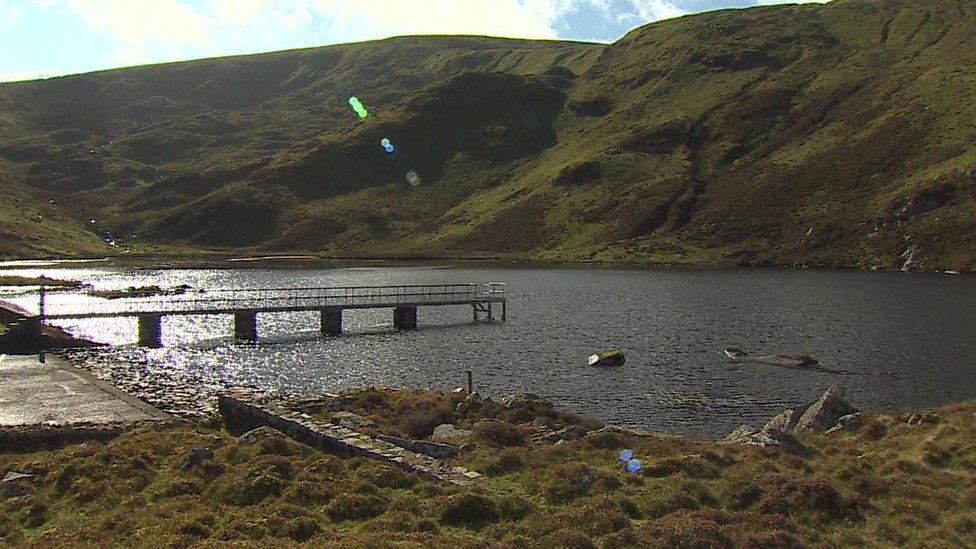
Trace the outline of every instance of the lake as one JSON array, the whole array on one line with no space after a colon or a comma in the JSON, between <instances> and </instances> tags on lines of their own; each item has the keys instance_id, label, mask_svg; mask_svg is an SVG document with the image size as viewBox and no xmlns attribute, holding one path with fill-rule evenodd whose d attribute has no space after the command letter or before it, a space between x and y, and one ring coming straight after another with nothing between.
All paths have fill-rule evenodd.
<instances>
[{"instance_id":1,"label":"lake","mask_svg":"<svg viewBox=\"0 0 976 549\"><path fill-rule=\"evenodd\" d=\"M782 409L816 397L833 382L842 385L852 403L869 410L914 408L976 398L976 277L915 273L774 270L400 267L323 269L281 269L131 270L105 266L6 266L0 274L81 279L102 290L144 285L237 288L373 285L499 281L508 283L508 323L473 324L470 306L420 308L418 332L394 333L390 311L346 311L343 337L318 337L318 313L288 313L259 315L260 345L234 344L231 317L165 317L163 324L164 349L135 349L135 319L121 319L62 322L72 332L94 340L128 346L81 352L85 360L126 361L150 370L181 373L205 383L242 384L307 393L373 385L424 387L448 390L465 385L465 370L473 371L476 391L496 398L519 390L549 396L561 407L620 424L697 437L720 437L742 423L758 425ZM731 344L759 354L809 354L818 358L826 371L801 371L770 366L730 364L721 351ZM625 366L600 369L585 366L587 355L612 348L627 353ZM33 298L10 298L36 308ZM51 306L74 297L54 295Z\"/></svg>"}]
</instances>

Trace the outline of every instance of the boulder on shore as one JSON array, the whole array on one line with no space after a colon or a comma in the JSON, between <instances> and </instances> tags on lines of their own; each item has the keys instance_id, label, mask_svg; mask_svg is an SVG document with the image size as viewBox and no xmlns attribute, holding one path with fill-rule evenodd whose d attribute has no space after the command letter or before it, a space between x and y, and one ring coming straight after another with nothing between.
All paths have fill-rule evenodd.
<instances>
[{"instance_id":1,"label":"boulder on shore","mask_svg":"<svg viewBox=\"0 0 976 549\"><path fill-rule=\"evenodd\" d=\"M860 411L844 400L841 388L832 384L818 399L803 405L781 412L768 421L760 430L747 426L741 426L725 438L723 442L755 445L764 447L773 446L781 446L790 451L798 451L803 447L793 435L808 432L836 432L842 430L855 430L860 423Z\"/></svg>"}]
</instances>

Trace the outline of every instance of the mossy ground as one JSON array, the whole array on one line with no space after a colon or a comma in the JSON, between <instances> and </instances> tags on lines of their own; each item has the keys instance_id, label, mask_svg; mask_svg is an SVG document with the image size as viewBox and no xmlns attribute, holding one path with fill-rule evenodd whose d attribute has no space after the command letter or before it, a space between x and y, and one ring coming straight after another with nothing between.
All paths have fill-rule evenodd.
<instances>
[{"instance_id":1,"label":"mossy ground","mask_svg":"<svg viewBox=\"0 0 976 549\"><path fill-rule=\"evenodd\" d=\"M178 427L141 429L104 443L90 442L49 449L5 448L0 453L0 470L39 473L38 489L28 501L3 501L0 528L5 543L32 546L122 545L139 547L239 545L243 546L422 547L631 547L972 546L976 541L976 404L941 407L911 426L904 415L871 416L857 433L802 436L808 456L661 436L633 437L610 432L555 446L481 447L456 459L460 464L485 472L486 477L469 489L437 485L374 462L328 455L272 434L247 445L215 427ZM646 464L641 475L623 472L616 456L622 448L630 448ZM217 459L189 469L182 467L191 448L213 448Z\"/></svg>"}]
</instances>

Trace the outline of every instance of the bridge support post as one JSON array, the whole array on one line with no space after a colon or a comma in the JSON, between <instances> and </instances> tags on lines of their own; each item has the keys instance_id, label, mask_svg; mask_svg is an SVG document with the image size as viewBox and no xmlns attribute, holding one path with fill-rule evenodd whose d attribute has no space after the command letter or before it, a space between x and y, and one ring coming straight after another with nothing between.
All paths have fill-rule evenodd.
<instances>
[{"instance_id":1,"label":"bridge support post","mask_svg":"<svg viewBox=\"0 0 976 549\"><path fill-rule=\"evenodd\" d=\"M415 330L417 327L417 306L399 306L394 309L394 327L398 330Z\"/></svg>"},{"instance_id":2,"label":"bridge support post","mask_svg":"<svg viewBox=\"0 0 976 549\"><path fill-rule=\"evenodd\" d=\"M234 325L235 339L240 341L257 342L257 311L240 311L234 313Z\"/></svg>"},{"instance_id":3,"label":"bridge support post","mask_svg":"<svg viewBox=\"0 0 976 549\"><path fill-rule=\"evenodd\" d=\"M138 343L139 347L158 348L162 348L161 333L161 321L162 315L155 313L138 314Z\"/></svg>"},{"instance_id":4,"label":"bridge support post","mask_svg":"<svg viewBox=\"0 0 976 549\"><path fill-rule=\"evenodd\" d=\"M330 335L337 336L342 334L342 316L343 310L340 308L329 308L320 310L320 330L323 335Z\"/></svg>"},{"instance_id":5,"label":"bridge support post","mask_svg":"<svg viewBox=\"0 0 976 549\"><path fill-rule=\"evenodd\" d=\"M506 322L507 321L506 316L506 301L502 301L501 304L502 305L502 309L501 318L502 322Z\"/></svg>"}]
</instances>

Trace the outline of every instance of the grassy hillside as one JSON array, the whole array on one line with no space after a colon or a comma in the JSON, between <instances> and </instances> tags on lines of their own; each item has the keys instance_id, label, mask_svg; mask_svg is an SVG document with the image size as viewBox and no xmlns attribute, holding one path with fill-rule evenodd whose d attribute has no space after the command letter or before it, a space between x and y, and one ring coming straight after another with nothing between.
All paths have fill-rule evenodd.
<instances>
[{"instance_id":1,"label":"grassy hillside","mask_svg":"<svg viewBox=\"0 0 976 549\"><path fill-rule=\"evenodd\" d=\"M973 404L960 404L920 414L921 422L906 423L907 414L870 416L858 432L801 436L805 454L660 436L630 436L607 431L555 446L530 444L512 436L478 438L477 448L452 459L485 475L469 487L433 484L374 461L331 455L294 442L273 431L242 440L216 429L192 426L143 428L111 440L37 449L16 445L0 448L0 469L36 475L28 495L0 500L0 543L29 547L122 546L132 547L191 546L290 547L302 543L308 547L607 548L645 547L748 548L847 547L970 547L976 543ZM632 449L645 465L638 475L625 472L617 458L622 448ZM186 460L193 448L213 450L214 458L196 466Z\"/></svg>"},{"instance_id":2,"label":"grassy hillside","mask_svg":"<svg viewBox=\"0 0 976 549\"><path fill-rule=\"evenodd\" d=\"M494 256L559 260L876 266L976 270L976 110L976 45L969 31L976 26L976 8L955 0L837 0L826 5L781 6L708 13L646 25L610 45L452 37L404 38L299 51L118 70L41 82L0 85L0 153L15 180L53 197L70 197L72 216L81 221L95 216L123 244L313 252L339 256ZM372 116L360 122L346 102L352 94L363 100ZM385 136L398 148L389 156L378 145ZM416 188L406 182L411 170L422 180Z\"/></svg>"}]
</instances>

